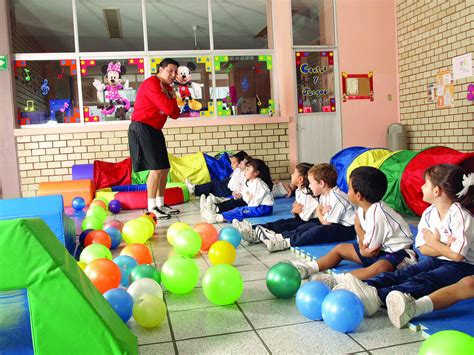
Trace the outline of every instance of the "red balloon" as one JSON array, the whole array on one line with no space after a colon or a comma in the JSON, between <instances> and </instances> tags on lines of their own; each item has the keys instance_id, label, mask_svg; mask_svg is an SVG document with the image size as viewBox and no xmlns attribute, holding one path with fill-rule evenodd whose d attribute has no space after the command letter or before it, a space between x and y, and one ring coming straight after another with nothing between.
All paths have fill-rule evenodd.
<instances>
[{"instance_id":1,"label":"red balloon","mask_svg":"<svg viewBox=\"0 0 474 355\"><path fill-rule=\"evenodd\" d=\"M101 244L105 246L109 249L111 248L111 243L112 245L111 239L108 233L102 230L94 230L87 234L87 235L84 241L84 246L87 246L91 244Z\"/></svg>"},{"instance_id":2,"label":"red balloon","mask_svg":"<svg viewBox=\"0 0 474 355\"><path fill-rule=\"evenodd\" d=\"M106 222L103 227L104 230L111 227L115 228L121 232L123 232L122 231L124 224L124 223L118 220L113 220Z\"/></svg>"},{"instance_id":3,"label":"red balloon","mask_svg":"<svg viewBox=\"0 0 474 355\"><path fill-rule=\"evenodd\" d=\"M201 250L204 251L208 251L212 244L214 244L218 239L218 233L214 226L212 224L206 223L200 223L195 226L194 229L200 236L202 240Z\"/></svg>"},{"instance_id":4,"label":"red balloon","mask_svg":"<svg viewBox=\"0 0 474 355\"><path fill-rule=\"evenodd\" d=\"M149 220L153 222L154 226L158 225L157 224L157 220L158 222L156 215L152 212L148 211L142 216L148 218Z\"/></svg>"},{"instance_id":5,"label":"red balloon","mask_svg":"<svg viewBox=\"0 0 474 355\"><path fill-rule=\"evenodd\" d=\"M133 243L124 247L121 252L120 255L126 255L130 256L136 260L137 260L138 264L151 264L152 262L152 256L150 250L145 245L137 243Z\"/></svg>"},{"instance_id":6,"label":"red balloon","mask_svg":"<svg viewBox=\"0 0 474 355\"><path fill-rule=\"evenodd\" d=\"M103 293L111 289L119 287L121 279L121 274L119 266L112 261L107 259L101 258L93 261L86 266L84 270L85 273L91 281L101 293Z\"/></svg>"},{"instance_id":7,"label":"red balloon","mask_svg":"<svg viewBox=\"0 0 474 355\"><path fill-rule=\"evenodd\" d=\"M94 206L98 206L102 207L105 211L107 211L107 207L104 201L100 200L98 200L94 199L90 204L90 207Z\"/></svg>"}]
</instances>

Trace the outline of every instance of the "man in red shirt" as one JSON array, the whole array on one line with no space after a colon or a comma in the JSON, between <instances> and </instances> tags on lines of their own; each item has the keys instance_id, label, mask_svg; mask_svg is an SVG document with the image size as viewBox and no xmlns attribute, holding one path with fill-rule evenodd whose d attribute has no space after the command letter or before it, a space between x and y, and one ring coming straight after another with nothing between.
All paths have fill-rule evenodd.
<instances>
[{"instance_id":1,"label":"man in red shirt","mask_svg":"<svg viewBox=\"0 0 474 355\"><path fill-rule=\"evenodd\" d=\"M150 170L147 181L148 210L156 214L158 219L168 219L172 216L181 212L164 204L164 196L167 175L170 167L165 140L162 129L168 117L175 119L179 118L180 112L172 85L176 77L179 63L172 59L168 58L162 60L159 66L159 72L145 80L139 88L136 99L129 129L129 146L134 171Z\"/></svg>"}]
</instances>

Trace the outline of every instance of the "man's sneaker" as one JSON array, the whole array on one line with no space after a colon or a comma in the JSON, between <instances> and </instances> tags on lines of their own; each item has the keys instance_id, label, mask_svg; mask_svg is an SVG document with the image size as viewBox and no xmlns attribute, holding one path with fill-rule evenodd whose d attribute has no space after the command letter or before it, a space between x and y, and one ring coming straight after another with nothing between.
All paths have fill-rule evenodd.
<instances>
[{"instance_id":1,"label":"man's sneaker","mask_svg":"<svg viewBox=\"0 0 474 355\"><path fill-rule=\"evenodd\" d=\"M160 220L166 220L171 218L171 215L167 213L166 213L161 209L155 206L153 209L149 210L149 212L151 212L155 214L157 219Z\"/></svg>"},{"instance_id":2,"label":"man's sneaker","mask_svg":"<svg viewBox=\"0 0 474 355\"><path fill-rule=\"evenodd\" d=\"M379 309L382 304L377 292L376 288L368 285L351 274L346 272L343 282L336 285L333 290L341 289L345 289L352 292L358 296L364 306L364 315L368 317L372 316Z\"/></svg>"},{"instance_id":3,"label":"man's sneaker","mask_svg":"<svg viewBox=\"0 0 474 355\"><path fill-rule=\"evenodd\" d=\"M406 249L405 251L408 255L409 256L405 257L401 263L397 265L397 268L398 270L405 269L411 265L415 264L418 262L418 258L416 253L414 250L410 249Z\"/></svg>"},{"instance_id":4,"label":"man's sneaker","mask_svg":"<svg viewBox=\"0 0 474 355\"><path fill-rule=\"evenodd\" d=\"M284 262L286 262L294 266L298 271L302 279L305 279L315 272L315 269L311 267L311 265L307 262L299 260L288 260Z\"/></svg>"},{"instance_id":5,"label":"man's sneaker","mask_svg":"<svg viewBox=\"0 0 474 355\"><path fill-rule=\"evenodd\" d=\"M229 200L229 198L225 197L220 197L216 196L211 193L209 196L210 201L214 204L218 204L222 203L227 200Z\"/></svg>"},{"instance_id":6,"label":"man's sneaker","mask_svg":"<svg viewBox=\"0 0 474 355\"><path fill-rule=\"evenodd\" d=\"M415 316L416 308L415 299L411 296L407 294L403 293L399 291L391 291L388 295L386 299L386 305L389 319L396 328L401 328L405 325Z\"/></svg>"},{"instance_id":7,"label":"man's sneaker","mask_svg":"<svg viewBox=\"0 0 474 355\"><path fill-rule=\"evenodd\" d=\"M193 183L188 179L186 178L184 182L187 187L190 194L194 194L195 190L195 184L191 184Z\"/></svg>"},{"instance_id":8,"label":"man's sneaker","mask_svg":"<svg viewBox=\"0 0 474 355\"><path fill-rule=\"evenodd\" d=\"M205 207L206 205L206 209L212 212L218 212L218 208L215 203L212 202L212 199L213 195L211 194L210 193L207 197Z\"/></svg>"},{"instance_id":9,"label":"man's sneaker","mask_svg":"<svg viewBox=\"0 0 474 355\"><path fill-rule=\"evenodd\" d=\"M257 243L261 241L257 238L255 230L252 227L251 223L245 220L241 221L236 220L238 219L233 219L232 222L232 226L237 229L240 233L243 239L249 243Z\"/></svg>"},{"instance_id":10,"label":"man's sneaker","mask_svg":"<svg viewBox=\"0 0 474 355\"><path fill-rule=\"evenodd\" d=\"M160 210L165 213L169 215L176 215L180 213L180 210L173 208L165 204L166 205L164 205L160 207L156 207Z\"/></svg>"},{"instance_id":11,"label":"man's sneaker","mask_svg":"<svg viewBox=\"0 0 474 355\"><path fill-rule=\"evenodd\" d=\"M314 274L309 277L309 281L318 281L323 283L328 286L331 290L335 287L337 283L336 278L332 275L327 273L321 272L319 272Z\"/></svg>"}]
</instances>

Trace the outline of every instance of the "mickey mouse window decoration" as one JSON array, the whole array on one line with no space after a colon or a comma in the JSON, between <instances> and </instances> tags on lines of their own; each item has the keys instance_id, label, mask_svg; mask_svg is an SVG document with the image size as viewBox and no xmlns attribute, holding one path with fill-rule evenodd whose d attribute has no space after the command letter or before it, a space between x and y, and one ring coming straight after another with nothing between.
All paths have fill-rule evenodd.
<instances>
[{"instance_id":1,"label":"mickey mouse window decoration","mask_svg":"<svg viewBox=\"0 0 474 355\"><path fill-rule=\"evenodd\" d=\"M195 98L202 97L202 87L205 85L190 81L192 80L191 70L192 71L196 70L196 65L192 62L188 62L186 66L183 65L178 67L178 71L177 76L175 80L175 86L176 84L178 89L177 91L178 95L177 96L178 105L181 109L181 114L184 116L193 116L193 112L194 113L202 109L202 104Z\"/></svg>"}]
</instances>

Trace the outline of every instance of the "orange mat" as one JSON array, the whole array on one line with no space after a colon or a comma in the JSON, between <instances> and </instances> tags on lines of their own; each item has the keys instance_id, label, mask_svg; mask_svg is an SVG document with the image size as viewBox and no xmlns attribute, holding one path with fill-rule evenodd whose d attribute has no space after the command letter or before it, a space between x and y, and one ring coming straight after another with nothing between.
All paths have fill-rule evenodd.
<instances>
[{"instance_id":1,"label":"orange mat","mask_svg":"<svg viewBox=\"0 0 474 355\"><path fill-rule=\"evenodd\" d=\"M70 181L48 182L43 182L39 184L38 193L39 196L50 195L62 195L64 202L64 206L71 206L73 198L78 197L83 197L87 206L93 200L95 193L95 189L92 180L68 180Z\"/></svg>"}]
</instances>

